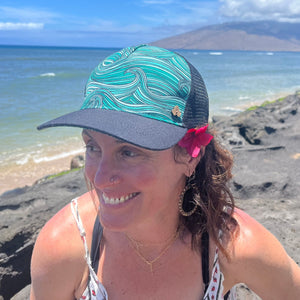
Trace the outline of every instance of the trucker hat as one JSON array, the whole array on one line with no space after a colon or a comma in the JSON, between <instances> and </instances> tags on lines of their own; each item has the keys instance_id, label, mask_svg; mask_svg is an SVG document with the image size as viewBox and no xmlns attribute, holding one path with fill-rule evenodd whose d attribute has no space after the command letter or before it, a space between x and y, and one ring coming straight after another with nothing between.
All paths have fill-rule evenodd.
<instances>
[{"instance_id":1,"label":"trucker hat","mask_svg":"<svg viewBox=\"0 0 300 300\"><path fill-rule=\"evenodd\" d=\"M127 47L107 57L92 72L86 84L83 104L79 110L64 115L38 126L39 130L50 127L63 126L77 127L90 129L104 133L138 146L152 150L160 150L167 149L178 143L189 129L203 126L208 123L209 103L207 92L203 79L195 67L182 56L172 51L158 47L147 45L141 45L134 47Z\"/></svg>"}]
</instances>

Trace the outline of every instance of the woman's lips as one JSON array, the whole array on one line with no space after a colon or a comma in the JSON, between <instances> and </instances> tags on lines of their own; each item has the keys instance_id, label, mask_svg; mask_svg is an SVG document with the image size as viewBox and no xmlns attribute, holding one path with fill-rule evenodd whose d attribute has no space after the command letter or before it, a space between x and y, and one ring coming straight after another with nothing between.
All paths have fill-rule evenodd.
<instances>
[{"instance_id":1,"label":"woman's lips","mask_svg":"<svg viewBox=\"0 0 300 300\"><path fill-rule=\"evenodd\" d=\"M110 197L108 196L104 193L102 193L102 199L103 199L105 204L117 205L125 202L131 199L140 193L134 192L136 193L131 193L125 196L122 196L118 198L116 197Z\"/></svg>"}]
</instances>

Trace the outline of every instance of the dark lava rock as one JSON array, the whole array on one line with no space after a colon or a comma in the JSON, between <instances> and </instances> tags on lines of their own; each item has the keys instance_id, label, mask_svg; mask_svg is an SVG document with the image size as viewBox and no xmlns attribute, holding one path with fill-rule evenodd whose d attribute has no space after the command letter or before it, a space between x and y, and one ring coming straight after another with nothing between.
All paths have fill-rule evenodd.
<instances>
[{"instance_id":1,"label":"dark lava rock","mask_svg":"<svg viewBox=\"0 0 300 300\"><path fill-rule=\"evenodd\" d=\"M59 210L74 198L86 192L86 188L83 174L83 170L71 172L65 175L43 181L30 187L10 191L5 193L0 196L0 218L1 222L0 227L0 299L2 295L4 300L8 300L19 291L23 289L26 285L30 284L30 263L34 242L40 230L46 222Z\"/></svg>"}]
</instances>

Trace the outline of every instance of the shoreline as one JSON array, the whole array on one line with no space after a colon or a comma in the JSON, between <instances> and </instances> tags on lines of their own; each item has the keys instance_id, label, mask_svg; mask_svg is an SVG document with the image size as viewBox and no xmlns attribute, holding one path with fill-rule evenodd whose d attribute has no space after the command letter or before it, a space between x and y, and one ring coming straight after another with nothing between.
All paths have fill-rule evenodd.
<instances>
[{"instance_id":1,"label":"shoreline","mask_svg":"<svg viewBox=\"0 0 300 300\"><path fill-rule=\"evenodd\" d=\"M41 179L46 176L56 174L65 171L70 170L71 161L75 156L80 155L85 155L83 150L74 154L69 154L64 157L48 161L44 161L37 163L31 160L27 163L23 165L17 165L17 164L7 167L1 167L0 178L0 195L15 189L21 188L34 185L36 181Z\"/></svg>"},{"instance_id":2,"label":"shoreline","mask_svg":"<svg viewBox=\"0 0 300 300\"><path fill-rule=\"evenodd\" d=\"M4 165L0 166L0 195L15 189L21 188L34 185L36 181L41 179L46 176L56 174L70 169L71 160L78 155L84 155L84 150L82 140L74 140L71 136L71 141L67 145L45 149L45 156L37 159L32 157L23 164L18 164L17 160ZM293 94L294 93L288 93L284 91L276 94L276 97L266 98L261 101L257 100L247 104L240 106L241 112L247 110L252 107L258 107L262 105L266 102L274 102ZM223 116L222 114L211 115L210 120L216 116ZM240 113L236 112L225 116L233 116ZM293 92L297 93L298 91ZM26 154L24 154L25 158Z\"/></svg>"}]
</instances>

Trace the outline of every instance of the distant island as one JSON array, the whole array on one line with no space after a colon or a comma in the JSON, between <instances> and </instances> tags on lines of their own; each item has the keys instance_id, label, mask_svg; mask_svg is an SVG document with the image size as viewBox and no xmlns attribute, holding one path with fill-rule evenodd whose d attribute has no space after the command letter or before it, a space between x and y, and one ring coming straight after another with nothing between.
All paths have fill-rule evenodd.
<instances>
[{"instance_id":1,"label":"distant island","mask_svg":"<svg viewBox=\"0 0 300 300\"><path fill-rule=\"evenodd\" d=\"M293 23L270 21L258 21L256 22L235 22L209 26L178 35L152 42L151 44L157 46L172 49L219 50L261 51L289 51L300 52L300 23Z\"/></svg>"}]
</instances>

